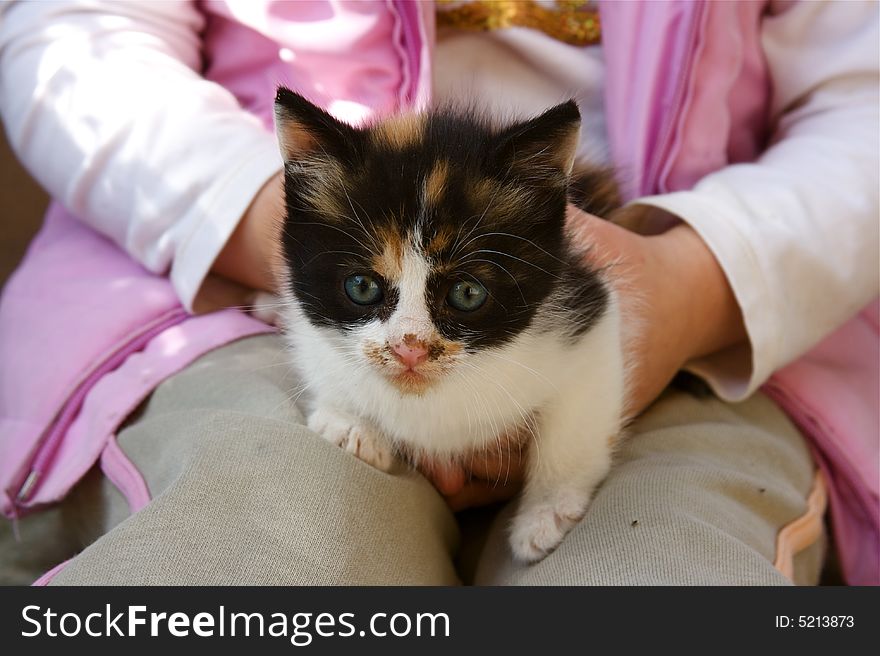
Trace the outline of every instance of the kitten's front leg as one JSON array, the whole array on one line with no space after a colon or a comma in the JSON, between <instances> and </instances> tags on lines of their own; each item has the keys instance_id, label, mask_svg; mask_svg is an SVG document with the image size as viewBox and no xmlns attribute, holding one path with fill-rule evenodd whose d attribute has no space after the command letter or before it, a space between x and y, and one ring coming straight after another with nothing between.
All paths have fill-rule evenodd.
<instances>
[{"instance_id":1,"label":"kitten's front leg","mask_svg":"<svg viewBox=\"0 0 880 656\"><path fill-rule=\"evenodd\" d=\"M538 440L531 446L526 484L520 504L512 524L510 539L514 556L522 562L534 562L543 558L557 547L565 536L583 517L595 488L606 477L611 464L612 444L621 429L622 382L617 390L613 384L601 389L602 378L597 376L588 390L581 384L566 391L541 413Z\"/></svg>"},{"instance_id":2,"label":"kitten's front leg","mask_svg":"<svg viewBox=\"0 0 880 656\"><path fill-rule=\"evenodd\" d=\"M369 422L354 417L330 405L318 404L309 416L308 427L328 441L340 447L381 471L389 471L393 465L394 457L390 444Z\"/></svg>"}]
</instances>

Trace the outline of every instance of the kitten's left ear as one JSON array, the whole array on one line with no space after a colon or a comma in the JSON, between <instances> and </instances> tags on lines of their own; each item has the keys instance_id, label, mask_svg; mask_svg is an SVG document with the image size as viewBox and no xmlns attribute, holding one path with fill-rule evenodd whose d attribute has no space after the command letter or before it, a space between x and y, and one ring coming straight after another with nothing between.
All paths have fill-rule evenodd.
<instances>
[{"instance_id":1,"label":"kitten's left ear","mask_svg":"<svg viewBox=\"0 0 880 656\"><path fill-rule=\"evenodd\" d=\"M352 154L358 131L354 128L338 120L300 95L280 85L277 91L275 101L275 116L276 130L281 152L285 162L323 155L343 160Z\"/></svg>"},{"instance_id":2,"label":"kitten's left ear","mask_svg":"<svg viewBox=\"0 0 880 656\"><path fill-rule=\"evenodd\" d=\"M531 175L549 172L561 173L567 178L572 170L578 143L581 119L578 107L574 100L569 100L550 109L538 116L505 129L499 136L498 152L504 163Z\"/></svg>"}]
</instances>

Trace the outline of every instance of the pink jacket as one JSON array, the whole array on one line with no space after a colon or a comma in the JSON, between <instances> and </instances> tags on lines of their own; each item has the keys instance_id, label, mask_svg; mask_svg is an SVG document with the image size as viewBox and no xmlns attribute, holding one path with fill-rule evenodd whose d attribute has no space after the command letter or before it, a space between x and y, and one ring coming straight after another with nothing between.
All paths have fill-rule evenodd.
<instances>
[{"instance_id":1,"label":"pink jacket","mask_svg":"<svg viewBox=\"0 0 880 656\"><path fill-rule=\"evenodd\" d=\"M160 382L207 351L241 337L270 331L267 326L233 309L195 317L184 312L168 280L145 271L109 242L86 227L56 204L52 206L22 265L4 289L0 307L0 505L10 518L60 500L99 459L106 473L127 495L134 511L149 501L149 490L116 446L114 435L125 418ZM609 142L615 163L631 174L627 197L685 189L708 173L731 162L750 160L760 152L769 88L757 31L763 3L608 3L601 5L607 75L606 104ZM373 20L378 39L350 44L341 22L338 57L312 61L303 56L284 63L277 56L279 46L295 51L303 32L287 29L309 6L287 2L237 18L224 2L205 4L210 17L204 40L211 63L205 75L225 86L270 128L275 84L285 82L326 106L339 96L360 98L367 114L426 104L429 95L433 12L431 3L389 1L358 6L358 20ZM775 375L763 389L785 409L809 439L829 487L835 535L847 581L856 584L880 584L880 538L878 424L880 321L876 302L810 352ZM350 57L371 59L371 75L353 75L345 64ZM315 70L321 70L321 86L314 85Z\"/></svg>"}]
</instances>

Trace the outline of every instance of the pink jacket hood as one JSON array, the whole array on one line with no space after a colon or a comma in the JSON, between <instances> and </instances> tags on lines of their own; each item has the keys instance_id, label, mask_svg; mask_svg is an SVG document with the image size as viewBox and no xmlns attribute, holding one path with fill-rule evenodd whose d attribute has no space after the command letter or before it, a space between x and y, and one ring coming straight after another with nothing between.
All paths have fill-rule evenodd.
<instances>
[{"instance_id":1,"label":"pink jacket hood","mask_svg":"<svg viewBox=\"0 0 880 656\"><path fill-rule=\"evenodd\" d=\"M267 326L233 309L193 318L182 310L169 282L144 270L113 245L54 204L22 265L3 290L0 312L0 507L11 518L61 499L101 456L124 419L161 381L213 348L244 336L270 331ZM762 147L769 86L757 32L764 3L700 3L672 1L660 3L602 3L601 8L607 76L606 101L609 143L615 164L632 174L626 197L685 189L706 174L729 163L754 158ZM322 3L242 2L205 2L209 19L204 41L210 62L205 75L227 87L270 128L275 85L286 83L350 122L429 102L433 4L396 0L337 7L340 30L332 47L310 48L304 22ZM798 361L777 373L765 388L807 435L829 484L835 536L847 580L855 584L880 584L878 374L880 322L876 303ZM291 62L278 58L279 48L298 53ZM355 20L362 26L357 34L345 32ZM728 130L718 130L720 115Z\"/></svg>"}]
</instances>

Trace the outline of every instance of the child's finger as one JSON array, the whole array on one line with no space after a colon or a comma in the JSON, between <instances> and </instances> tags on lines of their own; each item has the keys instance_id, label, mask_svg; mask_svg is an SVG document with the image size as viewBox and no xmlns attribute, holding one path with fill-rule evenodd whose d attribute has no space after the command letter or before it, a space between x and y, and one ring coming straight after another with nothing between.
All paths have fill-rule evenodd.
<instances>
[{"instance_id":1,"label":"child's finger","mask_svg":"<svg viewBox=\"0 0 880 656\"><path fill-rule=\"evenodd\" d=\"M466 476L465 472L460 465L452 463L428 462L420 467L422 472L444 496L448 496L453 495L459 492L465 484Z\"/></svg>"},{"instance_id":2,"label":"child's finger","mask_svg":"<svg viewBox=\"0 0 880 656\"><path fill-rule=\"evenodd\" d=\"M466 484L455 494L447 496L446 500L451 509L456 512L470 508L488 505L512 498L520 489L520 484L495 485L481 481L473 481Z\"/></svg>"}]
</instances>

